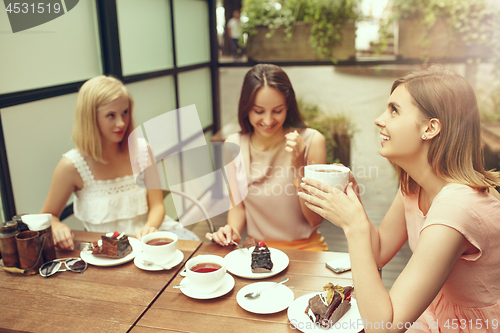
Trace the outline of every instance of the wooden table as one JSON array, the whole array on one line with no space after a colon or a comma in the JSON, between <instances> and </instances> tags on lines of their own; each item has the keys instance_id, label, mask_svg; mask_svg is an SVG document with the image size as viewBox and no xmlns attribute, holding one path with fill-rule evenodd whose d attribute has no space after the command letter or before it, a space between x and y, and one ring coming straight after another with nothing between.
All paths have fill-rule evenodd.
<instances>
[{"instance_id":1,"label":"wooden table","mask_svg":"<svg viewBox=\"0 0 500 333\"><path fill-rule=\"evenodd\" d=\"M261 280L250 280L234 276L235 280L235 286L231 292L219 298L207 300L192 299L186 296L171 286L179 284L183 277L177 275L131 330L132 333L169 332L237 332L241 333L272 332L299 332L292 328L287 316L286 310L273 314L261 315L247 312L238 305L236 299L237 292L244 286ZM321 291L324 285L330 282L344 286L352 285L352 274L348 272L337 275L325 267L325 262L345 256L345 253L323 252L292 250L281 250L287 254L290 260L289 267L279 274L263 281L278 281L286 277L290 278L286 285L293 287L295 299L306 294ZM223 247L210 243L203 243L194 254L213 254L224 256L235 247L231 246Z\"/></svg>"},{"instance_id":2,"label":"wooden table","mask_svg":"<svg viewBox=\"0 0 500 333\"><path fill-rule=\"evenodd\" d=\"M169 271L145 271L136 267L133 262L111 267L101 267L89 265L87 270L82 274L71 272L60 272L46 279L39 275L25 276L8 273L0 269L0 328L14 331L45 332L126 332L132 327L177 274L184 264L200 246L202 242L179 240L178 247L184 254L184 261ZM100 240L101 233L93 233L74 230L76 243ZM57 251L57 258L79 257L79 251Z\"/></svg>"}]
</instances>

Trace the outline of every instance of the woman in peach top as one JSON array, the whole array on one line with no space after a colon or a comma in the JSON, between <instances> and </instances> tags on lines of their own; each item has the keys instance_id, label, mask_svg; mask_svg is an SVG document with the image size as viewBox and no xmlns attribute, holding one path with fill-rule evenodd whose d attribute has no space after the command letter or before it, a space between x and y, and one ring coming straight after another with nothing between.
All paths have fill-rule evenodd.
<instances>
[{"instance_id":1,"label":"woman in peach top","mask_svg":"<svg viewBox=\"0 0 500 333\"><path fill-rule=\"evenodd\" d=\"M303 175L304 166L308 164L326 164L326 145L324 136L317 131L306 127L301 117L292 85L287 75L280 67L269 64L258 64L248 71L244 80L240 97L238 113L241 132L228 137L226 142L240 146L244 163L228 170L228 178L233 179L235 174L242 175L245 179L239 183L245 193L248 188L248 194L244 200L228 211L228 223L216 232L207 234L207 238L224 246L230 244L233 240L239 242L245 227L249 236L259 240L264 240L269 247L290 248L309 250L327 250L327 246L318 230L323 218L306 207L304 201L297 196L297 188ZM239 186L231 186L232 196L245 197L234 190Z\"/></svg>"},{"instance_id":2,"label":"woman in peach top","mask_svg":"<svg viewBox=\"0 0 500 333\"><path fill-rule=\"evenodd\" d=\"M369 221L355 192L356 184L351 183L344 193L313 180L305 179L300 197L306 199L308 207L344 230L348 243L357 302L366 332L378 331L417 332L498 332L500 327L500 248L497 243L500 238L500 202L495 187L500 185L499 173L484 170L481 155L480 122L477 103L473 90L464 77L436 66L429 69L412 73L394 82L386 110L374 123L380 128L381 144L380 154L390 160L396 168L400 182L400 190L378 229ZM388 293L384 287L377 269L384 266L408 239L413 254L409 262Z\"/></svg>"}]
</instances>

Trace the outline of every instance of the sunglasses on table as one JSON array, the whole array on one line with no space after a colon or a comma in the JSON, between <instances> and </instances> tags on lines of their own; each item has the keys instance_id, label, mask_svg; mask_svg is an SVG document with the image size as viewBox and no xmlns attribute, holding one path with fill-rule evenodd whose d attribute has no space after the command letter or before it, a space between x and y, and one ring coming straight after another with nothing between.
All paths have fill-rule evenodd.
<instances>
[{"instance_id":1,"label":"sunglasses on table","mask_svg":"<svg viewBox=\"0 0 500 333\"><path fill-rule=\"evenodd\" d=\"M40 267L39 272L41 276L47 278L53 275L58 272L69 271L80 273L83 273L87 268L87 263L83 259L79 258L64 258L60 259L56 259L45 263ZM64 263L65 268L60 268Z\"/></svg>"}]
</instances>

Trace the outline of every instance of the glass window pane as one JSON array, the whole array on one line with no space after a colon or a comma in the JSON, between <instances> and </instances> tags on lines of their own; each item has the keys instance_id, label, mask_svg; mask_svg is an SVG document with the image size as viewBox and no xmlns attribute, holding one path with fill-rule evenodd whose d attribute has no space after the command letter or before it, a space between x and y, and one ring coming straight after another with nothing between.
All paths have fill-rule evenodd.
<instances>
[{"instance_id":1,"label":"glass window pane","mask_svg":"<svg viewBox=\"0 0 500 333\"><path fill-rule=\"evenodd\" d=\"M176 109L175 92L174 81L172 76L164 76L162 77L136 82L131 84L127 84L127 88L131 94L134 100L134 115L133 115L136 127L159 115Z\"/></svg>"},{"instance_id":2,"label":"glass window pane","mask_svg":"<svg viewBox=\"0 0 500 333\"><path fill-rule=\"evenodd\" d=\"M74 147L71 137L73 118L77 95L75 93L0 109L12 186L17 213L38 213L42 207L49 190L54 170L62 155ZM21 130L24 134L20 136Z\"/></svg>"},{"instance_id":3,"label":"glass window pane","mask_svg":"<svg viewBox=\"0 0 500 333\"><path fill-rule=\"evenodd\" d=\"M174 0L174 15L177 66L184 66L208 62L210 61L210 47L209 18L208 3L204 0Z\"/></svg>"},{"instance_id":4,"label":"glass window pane","mask_svg":"<svg viewBox=\"0 0 500 333\"><path fill-rule=\"evenodd\" d=\"M213 123L212 104L211 73L209 68L202 68L200 69L180 73L178 77L178 84L180 107L187 106L193 104L195 104L203 129Z\"/></svg>"},{"instance_id":5,"label":"glass window pane","mask_svg":"<svg viewBox=\"0 0 500 333\"><path fill-rule=\"evenodd\" d=\"M117 0L118 21L120 40L120 45L122 64L122 72L124 76L161 70L168 69L173 67L173 51L172 42L170 5L168 0L145 1L129 0Z\"/></svg>"},{"instance_id":6,"label":"glass window pane","mask_svg":"<svg viewBox=\"0 0 500 333\"><path fill-rule=\"evenodd\" d=\"M38 26L26 30L13 33L5 10L0 10L0 43L2 50L0 54L0 94L15 92L86 80L102 73L101 60L96 13L95 1L79 1L74 8L53 20Z\"/></svg>"}]
</instances>

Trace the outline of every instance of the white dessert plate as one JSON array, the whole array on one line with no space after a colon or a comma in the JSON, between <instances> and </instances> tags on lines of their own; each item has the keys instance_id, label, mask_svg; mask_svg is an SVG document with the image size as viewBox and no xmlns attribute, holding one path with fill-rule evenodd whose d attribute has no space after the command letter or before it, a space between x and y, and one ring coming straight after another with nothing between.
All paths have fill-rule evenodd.
<instances>
[{"instance_id":1,"label":"white dessert plate","mask_svg":"<svg viewBox=\"0 0 500 333\"><path fill-rule=\"evenodd\" d=\"M319 329L330 332L357 333L363 329L362 320L357 305L356 301L353 297L351 300L351 308L334 324L327 328L323 328L318 324L313 323L313 322L305 312L309 299L320 293L311 293L297 298L288 308L288 317L291 324L300 331L306 333L317 333Z\"/></svg>"},{"instance_id":2,"label":"white dessert plate","mask_svg":"<svg viewBox=\"0 0 500 333\"><path fill-rule=\"evenodd\" d=\"M272 271L265 273L253 273L251 269L251 252L253 251L254 247L247 249L236 249L229 253L225 257L227 271L237 276L250 279L261 279L273 276L279 273L288 267L289 259L285 253L275 248L269 248L273 265Z\"/></svg>"},{"instance_id":3,"label":"white dessert plate","mask_svg":"<svg viewBox=\"0 0 500 333\"><path fill-rule=\"evenodd\" d=\"M182 251L178 250L176 250L173 257L168 263L164 264L161 266L153 265L149 266L143 264L143 260L149 260L144 252L139 253L135 258L134 260L134 264L139 268L145 270L152 271L169 270L181 263L184 258L184 255Z\"/></svg>"},{"instance_id":4,"label":"white dessert plate","mask_svg":"<svg viewBox=\"0 0 500 333\"><path fill-rule=\"evenodd\" d=\"M141 241L140 241L135 238L129 237L129 241L133 251L126 256L118 259L114 259L103 257L93 255L91 251L81 251L80 255L83 260L92 265L99 266L114 266L126 263L134 259L138 254L142 252L142 245Z\"/></svg>"},{"instance_id":5,"label":"white dessert plate","mask_svg":"<svg viewBox=\"0 0 500 333\"><path fill-rule=\"evenodd\" d=\"M239 290L236 297L238 304L247 311L259 314L269 314L279 312L286 309L294 301L294 295L291 289L284 285L280 285L270 289L263 291L259 298L253 299L244 298L244 295L251 292L258 292L271 285L275 282L258 282L245 286Z\"/></svg>"},{"instance_id":6,"label":"white dessert plate","mask_svg":"<svg viewBox=\"0 0 500 333\"><path fill-rule=\"evenodd\" d=\"M224 277L221 285L218 289L211 293L201 293L188 284L189 283L189 279L187 277L182 280L180 284L187 284L185 287L180 288L181 292L187 296L191 298L200 299L210 299L220 297L228 293L234 288L235 282L234 278L229 274L226 273Z\"/></svg>"}]
</instances>

